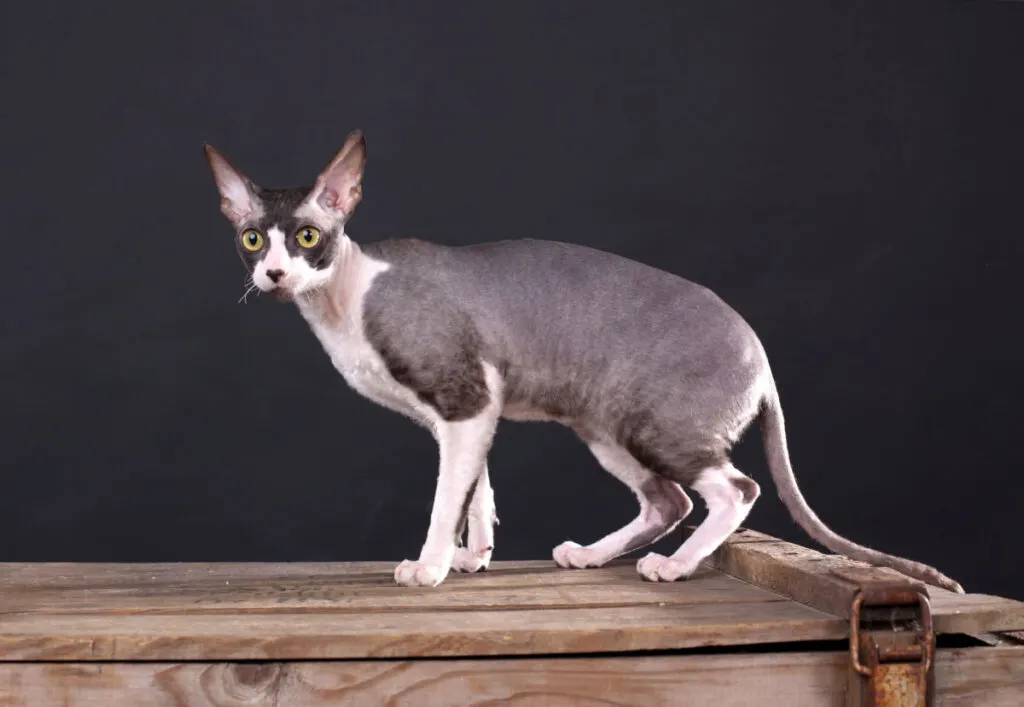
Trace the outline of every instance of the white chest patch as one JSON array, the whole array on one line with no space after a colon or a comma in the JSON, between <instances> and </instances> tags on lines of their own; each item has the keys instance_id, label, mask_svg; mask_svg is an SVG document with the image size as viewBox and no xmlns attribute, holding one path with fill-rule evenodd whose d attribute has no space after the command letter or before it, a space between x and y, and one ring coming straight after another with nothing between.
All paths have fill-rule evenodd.
<instances>
[{"instance_id":1,"label":"white chest patch","mask_svg":"<svg viewBox=\"0 0 1024 707\"><path fill-rule=\"evenodd\" d=\"M433 429L438 421L435 411L424 403L409 389L396 382L390 374L382 359L365 337L362 316L364 298L374 278L389 268L388 264L362 256L349 274L346 314L340 320L324 318L321 311L307 303L299 302L299 308L333 364L352 389L369 399Z\"/></svg>"}]
</instances>

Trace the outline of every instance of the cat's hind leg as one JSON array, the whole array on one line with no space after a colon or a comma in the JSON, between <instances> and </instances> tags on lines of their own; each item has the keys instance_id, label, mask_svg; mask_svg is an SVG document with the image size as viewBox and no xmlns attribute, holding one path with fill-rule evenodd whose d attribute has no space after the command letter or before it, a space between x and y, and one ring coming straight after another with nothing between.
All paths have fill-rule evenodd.
<instances>
[{"instance_id":1,"label":"cat's hind leg","mask_svg":"<svg viewBox=\"0 0 1024 707\"><path fill-rule=\"evenodd\" d=\"M638 561L637 570L644 579L652 581L674 581L688 578L703 560L716 550L744 522L760 492L759 485L727 462L700 471L690 485L705 501L708 508L708 516L685 541L678 550L669 557L654 553L650 553Z\"/></svg>"},{"instance_id":2,"label":"cat's hind leg","mask_svg":"<svg viewBox=\"0 0 1024 707\"><path fill-rule=\"evenodd\" d=\"M640 512L630 523L585 547L569 540L554 548L553 557L556 563L563 568L601 567L611 560L655 542L673 530L692 511L693 503L678 484L646 469L627 451L619 446L602 442L589 442L588 446L602 467L630 488L637 497L640 505Z\"/></svg>"},{"instance_id":3,"label":"cat's hind leg","mask_svg":"<svg viewBox=\"0 0 1024 707\"><path fill-rule=\"evenodd\" d=\"M485 464L467 508L465 520L466 530L466 544L456 549L451 568L460 572L474 572L487 569L494 549L494 528L498 523L493 490L490 483L488 470Z\"/></svg>"}]
</instances>

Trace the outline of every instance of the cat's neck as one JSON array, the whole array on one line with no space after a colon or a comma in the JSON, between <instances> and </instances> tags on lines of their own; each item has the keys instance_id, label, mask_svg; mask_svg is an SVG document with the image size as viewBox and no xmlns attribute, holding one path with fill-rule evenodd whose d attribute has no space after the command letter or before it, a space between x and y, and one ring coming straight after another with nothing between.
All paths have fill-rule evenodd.
<instances>
[{"instance_id":1,"label":"cat's neck","mask_svg":"<svg viewBox=\"0 0 1024 707\"><path fill-rule=\"evenodd\" d=\"M332 263L325 273L323 283L295 297L295 302L302 315L312 323L333 328L347 325L358 320L364 295L380 264L366 255L358 245L342 232L339 237Z\"/></svg>"}]
</instances>

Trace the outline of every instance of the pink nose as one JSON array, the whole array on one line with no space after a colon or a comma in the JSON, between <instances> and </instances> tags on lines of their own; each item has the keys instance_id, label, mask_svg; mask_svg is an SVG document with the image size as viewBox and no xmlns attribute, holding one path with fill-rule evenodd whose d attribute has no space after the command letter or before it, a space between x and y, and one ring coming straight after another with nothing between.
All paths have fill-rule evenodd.
<instances>
[{"instance_id":1,"label":"pink nose","mask_svg":"<svg viewBox=\"0 0 1024 707\"><path fill-rule=\"evenodd\" d=\"M284 271L280 269L268 269L266 272L267 277L275 284L285 275Z\"/></svg>"}]
</instances>

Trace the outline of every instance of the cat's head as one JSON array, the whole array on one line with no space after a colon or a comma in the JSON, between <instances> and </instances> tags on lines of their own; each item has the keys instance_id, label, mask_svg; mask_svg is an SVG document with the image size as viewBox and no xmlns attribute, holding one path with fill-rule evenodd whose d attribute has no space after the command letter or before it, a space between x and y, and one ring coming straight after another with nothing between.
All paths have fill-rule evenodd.
<instances>
[{"instance_id":1,"label":"cat's head","mask_svg":"<svg viewBox=\"0 0 1024 707\"><path fill-rule=\"evenodd\" d=\"M210 145L204 145L207 160L221 196L220 209L235 229L235 242L238 252L249 271L255 286L264 292L274 292L284 299L312 290L328 281L333 257L339 240L345 238L344 227L360 200L362 179L366 158L365 142L361 133L357 131L349 135L344 145L311 187L278 189L260 188L234 167Z\"/></svg>"}]
</instances>

